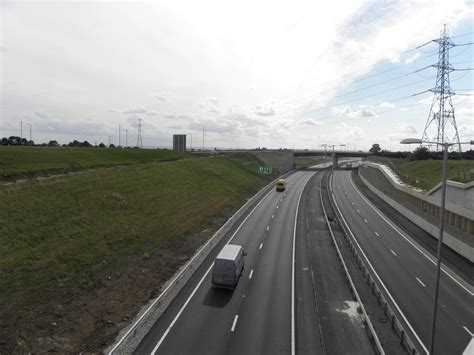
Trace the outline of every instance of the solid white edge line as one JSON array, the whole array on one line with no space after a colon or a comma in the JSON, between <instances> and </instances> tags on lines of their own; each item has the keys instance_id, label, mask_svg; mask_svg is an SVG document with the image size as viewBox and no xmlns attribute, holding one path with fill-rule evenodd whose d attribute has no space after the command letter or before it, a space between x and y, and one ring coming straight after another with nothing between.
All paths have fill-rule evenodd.
<instances>
[{"instance_id":1,"label":"solid white edge line","mask_svg":"<svg viewBox=\"0 0 474 355\"><path fill-rule=\"evenodd\" d=\"M434 260L428 255L424 252L413 242L408 238L395 226L391 222L367 199L362 194L358 189L353 183L352 178L350 178L350 182L353 187L364 200L381 218L401 236L432 263L436 266L436 261ZM441 270L458 285L473 297L474 293L468 289L442 267L441 266Z\"/></svg>"},{"instance_id":2,"label":"solid white edge line","mask_svg":"<svg viewBox=\"0 0 474 355\"><path fill-rule=\"evenodd\" d=\"M416 279L423 287L427 287L426 286L417 276Z\"/></svg>"},{"instance_id":3,"label":"solid white edge line","mask_svg":"<svg viewBox=\"0 0 474 355\"><path fill-rule=\"evenodd\" d=\"M202 278L179 311L156 345L150 355L154 355L167 336L171 329L174 325L195 293L211 270L214 264L213 262ZM229 244L238 232L248 219L259 206L269 195L274 189L270 189L269 191L257 204L246 217L235 231L226 244Z\"/></svg>"},{"instance_id":4,"label":"solid white edge line","mask_svg":"<svg viewBox=\"0 0 474 355\"><path fill-rule=\"evenodd\" d=\"M249 279L251 279L253 275L254 271L253 269L252 269L249 275Z\"/></svg>"},{"instance_id":5,"label":"solid white edge line","mask_svg":"<svg viewBox=\"0 0 474 355\"><path fill-rule=\"evenodd\" d=\"M348 225L338 205L333 192L332 193L334 202L336 207L339 212L344 223L352 237L358 248L367 262L376 277L388 296L389 296L392 302L407 325L410 329L425 352L429 354L428 350L417 334L400 308L393 297L390 293L378 274L377 273L364 252ZM332 191L333 189L332 185L331 187Z\"/></svg>"},{"instance_id":6,"label":"solid white edge line","mask_svg":"<svg viewBox=\"0 0 474 355\"><path fill-rule=\"evenodd\" d=\"M234 332L239 316L237 315L235 315L231 329L231 332Z\"/></svg>"},{"instance_id":7,"label":"solid white edge line","mask_svg":"<svg viewBox=\"0 0 474 355\"><path fill-rule=\"evenodd\" d=\"M296 263L295 254L295 244L296 236L297 220L300 202L302 194L306 186L309 181L317 172L311 174L308 178L304 183L302 187L298 198L295 215L294 226L293 240L292 251L292 268L291 291L291 354L295 355L296 351L295 346L296 348L295 339L295 261Z\"/></svg>"}]
</instances>

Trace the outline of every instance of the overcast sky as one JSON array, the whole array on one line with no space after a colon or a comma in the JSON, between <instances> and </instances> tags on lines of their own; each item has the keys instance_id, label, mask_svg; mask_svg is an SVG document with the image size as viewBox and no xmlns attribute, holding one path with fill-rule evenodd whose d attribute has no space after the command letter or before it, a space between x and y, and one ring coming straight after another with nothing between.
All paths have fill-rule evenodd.
<instances>
[{"instance_id":1,"label":"overcast sky","mask_svg":"<svg viewBox=\"0 0 474 355\"><path fill-rule=\"evenodd\" d=\"M202 147L202 132L204 126L206 147L235 148L269 147L314 148L324 144L346 144L352 149L368 149L374 142L386 149L398 150L400 137L421 137L428 115L433 93L404 98L435 87L436 68L413 72L437 62L437 44L433 43L415 50L410 50L439 36L445 22L454 41L459 44L473 42L474 6L472 2L456 1L284 1L176 1L130 2L90 1L86 2L48 1L19 2L1 0L1 23L0 62L1 100L0 136L20 135L20 122L23 121L23 136L28 138L31 126L34 142L45 142L54 139L64 144L75 139L98 143L118 142L118 126L127 129L128 145L137 144L137 118L143 118L143 145L170 147L173 134L189 134L194 148ZM474 95L453 97L461 139L474 139ZM456 93L473 93L473 71L451 72L451 86ZM473 45L451 48L451 61L459 68L473 67ZM124 130L121 143L126 143Z\"/></svg>"}]
</instances>

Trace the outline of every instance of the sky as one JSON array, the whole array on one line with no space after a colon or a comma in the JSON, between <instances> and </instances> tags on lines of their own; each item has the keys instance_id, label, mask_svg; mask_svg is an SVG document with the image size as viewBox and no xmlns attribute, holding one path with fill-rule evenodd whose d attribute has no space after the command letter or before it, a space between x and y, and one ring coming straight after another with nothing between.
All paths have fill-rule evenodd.
<instances>
[{"instance_id":1,"label":"sky","mask_svg":"<svg viewBox=\"0 0 474 355\"><path fill-rule=\"evenodd\" d=\"M24 137L38 143L56 140L62 144L75 140L119 144L119 124L121 145L137 145L137 119L143 119L143 145L147 147L172 147L172 134L187 134L192 148L276 148L317 149L324 144L346 145L340 149L367 150L376 142L384 149L403 150L412 148L399 145L401 138L422 136L429 115L437 74L438 44L430 41L438 38L445 23L454 44L474 43L474 3L469 1L274 1L123 1L0 1L0 84L0 137L19 135L22 124ZM452 99L461 140L474 140L474 75L472 70L450 72L451 88L456 94ZM474 44L450 48L450 60L454 68L473 68Z\"/></svg>"}]
</instances>

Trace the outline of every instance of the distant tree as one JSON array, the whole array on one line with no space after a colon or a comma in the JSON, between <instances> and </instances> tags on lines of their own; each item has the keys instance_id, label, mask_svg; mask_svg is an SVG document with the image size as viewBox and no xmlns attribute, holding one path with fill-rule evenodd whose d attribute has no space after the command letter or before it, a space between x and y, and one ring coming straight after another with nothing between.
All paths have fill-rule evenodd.
<instances>
[{"instance_id":1,"label":"distant tree","mask_svg":"<svg viewBox=\"0 0 474 355\"><path fill-rule=\"evenodd\" d=\"M105 148L105 144L103 143L101 143L97 146L100 148Z\"/></svg>"},{"instance_id":2,"label":"distant tree","mask_svg":"<svg viewBox=\"0 0 474 355\"><path fill-rule=\"evenodd\" d=\"M78 145L81 147L92 147L92 145L87 141L85 141L81 143Z\"/></svg>"},{"instance_id":3,"label":"distant tree","mask_svg":"<svg viewBox=\"0 0 474 355\"><path fill-rule=\"evenodd\" d=\"M55 140L50 140L48 144L49 147L56 147L60 146L58 142Z\"/></svg>"},{"instance_id":4,"label":"distant tree","mask_svg":"<svg viewBox=\"0 0 474 355\"><path fill-rule=\"evenodd\" d=\"M8 138L4 137L3 137L1 141L1 145L3 146L7 146L9 145L9 141Z\"/></svg>"},{"instance_id":5,"label":"distant tree","mask_svg":"<svg viewBox=\"0 0 474 355\"><path fill-rule=\"evenodd\" d=\"M419 147L415 149L412 155L411 160L426 160L430 158L433 158L429 151L427 147Z\"/></svg>"},{"instance_id":6,"label":"distant tree","mask_svg":"<svg viewBox=\"0 0 474 355\"><path fill-rule=\"evenodd\" d=\"M380 145L376 143L374 144L373 144L371 148L370 147L369 152L373 153L374 155L378 155L380 153L381 149Z\"/></svg>"},{"instance_id":7,"label":"distant tree","mask_svg":"<svg viewBox=\"0 0 474 355\"><path fill-rule=\"evenodd\" d=\"M110 144L109 147L110 148L115 148L115 145L114 144Z\"/></svg>"}]
</instances>

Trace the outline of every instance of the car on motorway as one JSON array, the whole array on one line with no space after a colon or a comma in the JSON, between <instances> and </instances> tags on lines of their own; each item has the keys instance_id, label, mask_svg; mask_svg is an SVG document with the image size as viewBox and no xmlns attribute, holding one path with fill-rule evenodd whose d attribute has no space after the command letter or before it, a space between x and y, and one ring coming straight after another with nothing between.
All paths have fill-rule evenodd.
<instances>
[{"instance_id":1,"label":"car on motorway","mask_svg":"<svg viewBox=\"0 0 474 355\"><path fill-rule=\"evenodd\" d=\"M278 179L276 183L276 191L278 191L280 192L285 190L286 188L286 183L285 179Z\"/></svg>"},{"instance_id":2,"label":"car on motorway","mask_svg":"<svg viewBox=\"0 0 474 355\"><path fill-rule=\"evenodd\" d=\"M216 258L213 266L212 275L212 285L215 287L235 289L244 267L244 259L245 253L242 246L233 244L226 244Z\"/></svg>"}]
</instances>

